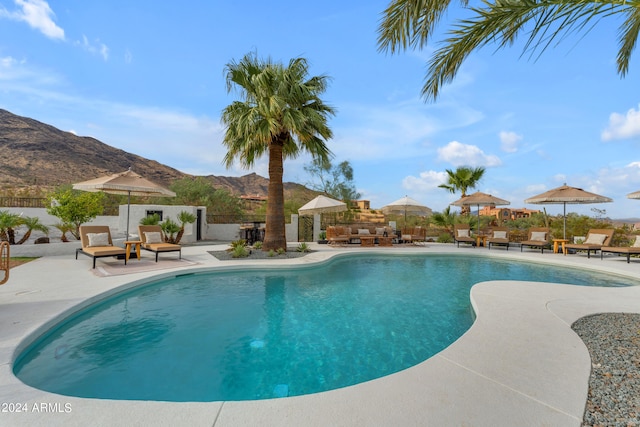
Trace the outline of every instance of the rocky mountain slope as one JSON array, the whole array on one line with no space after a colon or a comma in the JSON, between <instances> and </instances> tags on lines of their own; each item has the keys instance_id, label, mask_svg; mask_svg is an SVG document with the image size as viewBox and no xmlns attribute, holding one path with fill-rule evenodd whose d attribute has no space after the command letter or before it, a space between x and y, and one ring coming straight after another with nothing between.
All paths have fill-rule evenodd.
<instances>
[{"instance_id":1,"label":"rocky mountain slope","mask_svg":"<svg viewBox=\"0 0 640 427\"><path fill-rule=\"evenodd\" d=\"M110 146L94 138L78 136L33 119L19 116L0 108L0 193L12 192L29 187L48 188L82 181L127 170L129 167L146 178L161 185L168 186L175 180L189 175L158 162ZM253 173L242 177L206 176L216 188L224 188L237 195L267 195L268 179ZM285 183L285 193L299 191L313 193L303 186L295 183Z\"/></svg>"}]
</instances>

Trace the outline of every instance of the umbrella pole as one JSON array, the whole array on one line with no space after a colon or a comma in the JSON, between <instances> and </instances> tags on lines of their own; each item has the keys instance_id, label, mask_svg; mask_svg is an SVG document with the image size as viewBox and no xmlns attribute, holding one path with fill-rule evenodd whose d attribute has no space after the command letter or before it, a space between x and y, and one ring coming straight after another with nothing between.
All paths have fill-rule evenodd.
<instances>
[{"instance_id":1,"label":"umbrella pole","mask_svg":"<svg viewBox=\"0 0 640 427\"><path fill-rule=\"evenodd\" d=\"M567 240L566 239L566 202L564 202L563 205L563 239Z\"/></svg>"},{"instance_id":2,"label":"umbrella pole","mask_svg":"<svg viewBox=\"0 0 640 427\"><path fill-rule=\"evenodd\" d=\"M129 227L130 207L130 201L131 191L128 191L128 195L127 214L126 233L125 240L129 240Z\"/></svg>"},{"instance_id":3,"label":"umbrella pole","mask_svg":"<svg viewBox=\"0 0 640 427\"><path fill-rule=\"evenodd\" d=\"M481 234L479 232L480 218L479 207L479 203L477 206L477 235Z\"/></svg>"}]
</instances>

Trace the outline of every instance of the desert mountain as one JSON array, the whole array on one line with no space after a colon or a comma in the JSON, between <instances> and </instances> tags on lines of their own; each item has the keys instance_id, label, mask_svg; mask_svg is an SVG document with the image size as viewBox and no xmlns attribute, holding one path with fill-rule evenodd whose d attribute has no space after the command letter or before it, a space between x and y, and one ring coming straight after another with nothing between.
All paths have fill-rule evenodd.
<instances>
[{"instance_id":1,"label":"desert mountain","mask_svg":"<svg viewBox=\"0 0 640 427\"><path fill-rule=\"evenodd\" d=\"M175 180L190 175L155 161L110 146L94 138L78 136L30 118L22 117L0 108L0 191L15 190L30 187L50 188L62 184L69 184L124 171L130 167L136 172L152 181L168 187ZM224 188L237 195L267 195L268 179L254 173L241 177L232 177L206 176L216 188ZM296 191L312 192L301 185L293 183L285 183L285 193Z\"/></svg>"}]
</instances>

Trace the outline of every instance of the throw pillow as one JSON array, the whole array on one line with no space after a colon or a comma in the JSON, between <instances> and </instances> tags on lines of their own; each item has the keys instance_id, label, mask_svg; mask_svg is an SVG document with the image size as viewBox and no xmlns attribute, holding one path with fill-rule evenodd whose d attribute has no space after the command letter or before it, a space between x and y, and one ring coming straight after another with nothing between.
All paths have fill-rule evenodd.
<instances>
[{"instance_id":1,"label":"throw pillow","mask_svg":"<svg viewBox=\"0 0 640 427\"><path fill-rule=\"evenodd\" d=\"M607 235L595 233L589 235L587 239L584 243L584 244L591 245L602 245L607 237Z\"/></svg>"},{"instance_id":2,"label":"throw pillow","mask_svg":"<svg viewBox=\"0 0 640 427\"><path fill-rule=\"evenodd\" d=\"M385 230L384 226L383 228L376 228L376 234L379 235L384 235L385 231Z\"/></svg>"},{"instance_id":3,"label":"throw pillow","mask_svg":"<svg viewBox=\"0 0 640 427\"><path fill-rule=\"evenodd\" d=\"M144 232L145 236L146 244L162 243L162 239L161 234L160 232Z\"/></svg>"},{"instance_id":4,"label":"throw pillow","mask_svg":"<svg viewBox=\"0 0 640 427\"><path fill-rule=\"evenodd\" d=\"M640 247L640 236L637 236L634 243L633 243L632 247Z\"/></svg>"},{"instance_id":5,"label":"throw pillow","mask_svg":"<svg viewBox=\"0 0 640 427\"><path fill-rule=\"evenodd\" d=\"M87 235L89 242L89 247L110 246L109 241L109 234L107 233L87 233Z\"/></svg>"},{"instance_id":6,"label":"throw pillow","mask_svg":"<svg viewBox=\"0 0 640 427\"><path fill-rule=\"evenodd\" d=\"M494 231L493 233L493 237L495 238L499 238L503 239L506 238L507 232L505 231Z\"/></svg>"},{"instance_id":7,"label":"throw pillow","mask_svg":"<svg viewBox=\"0 0 640 427\"><path fill-rule=\"evenodd\" d=\"M361 235L369 235L370 233L368 229L358 229L358 234Z\"/></svg>"},{"instance_id":8,"label":"throw pillow","mask_svg":"<svg viewBox=\"0 0 640 427\"><path fill-rule=\"evenodd\" d=\"M457 230L458 234L458 237L469 237L469 229L461 229Z\"/></svg>"},{"instance_id":9,"label":"throw pillow","mask_svg":"<svg viewBox=\"0 0 640 427\"><path fill-rule=\"evenodd\" d=\"M531 235L531 240L534 241L546 241L546 232L538 231L536 232L532 232Z\"/></svg>"}]
</instances>

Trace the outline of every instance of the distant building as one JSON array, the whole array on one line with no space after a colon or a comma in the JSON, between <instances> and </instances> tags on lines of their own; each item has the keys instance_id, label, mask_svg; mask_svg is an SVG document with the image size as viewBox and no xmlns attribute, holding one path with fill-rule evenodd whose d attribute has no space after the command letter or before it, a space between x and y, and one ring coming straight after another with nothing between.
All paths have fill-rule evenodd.
<instances>
[{"instance_id":1,"label":"distant building","mask_svg":"<svg viewBox=\"0 0 640 427\"><path fill-rule=\"evenodd\" d=\"M502 221L509 220L513 220L521 218L526 218L530 217L533 213L540 213L540 210L534 210L523 208L518 208L518 209L498 207L485 206L480 209L479 214L485 216L493 216Z\"/></svg>"},{"instance_id":2,"label":"distant building","mask_svg":"<svg viewBox=\"0 0 640 427\"><path fill-rule=\"evenodd\" d=\"M253 195L241 195L240 198L242 200L245 207L250 209L251 207L255 207L255 205L260 205L267 201L268 197L257 194Z\"/></svg>"},{"instance_id":3,"label":"distant building","mask_svg":"<svg viewBox=\"0 0 640 427\"><path fill-rule=\"evenodd\" d=\"M351 203L351 208L354 209L366 210L370 210L370 201L368 200L352 200Z\"/></svg>"}]
</instances>

